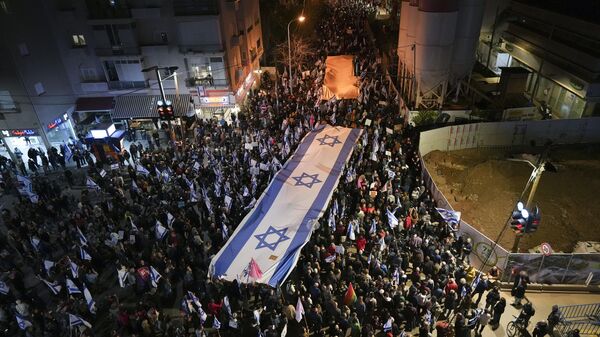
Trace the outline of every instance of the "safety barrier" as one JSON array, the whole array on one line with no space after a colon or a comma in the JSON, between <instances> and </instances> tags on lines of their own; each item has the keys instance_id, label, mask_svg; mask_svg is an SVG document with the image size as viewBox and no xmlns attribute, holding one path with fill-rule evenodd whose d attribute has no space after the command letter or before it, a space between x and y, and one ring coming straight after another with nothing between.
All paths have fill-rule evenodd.
<instances>
[{"instance_id":1,"label":"safety barrier","mask_svg":"<svg viewBox=\"0 0 600 337\"><path fill-rule=\"evenodd\" d=\"M578 329L581 335L590 335L595 336L600 335L600 303L593 304L589 304L565 306L559 307L560 317L560 323L555 327L555 331L559 333L562 336L568 336L571 331Z\"/></svg>"},{"instance_id":2,"label":"safety barrier","mask_svg":"<svg viewBox=\"0 0 600 337\"><path fill-rule=\"evenodd\" d=\"M419 150L421 157L432 151L448 151L471 148L512 148L540 146L550 140L555 144L573 144L600 143L600 118L587 118L587 119L482 123L450 126L426 131L420 134ZM600 253L564 254L554 254L548 257L541 254L511 253L462 220L458 234L470 237L473 243L473 250L470 258L472 265L481 270L486 270L495 265L503 270L502 281L511 282L515 273L522 270L527 271L532 282L546 284L600 285ZM435 184L421 158L423 180L439 207L452 209L451 205ZM487 260L487 265L482 264Z\"/></svg>"}]
</instances>

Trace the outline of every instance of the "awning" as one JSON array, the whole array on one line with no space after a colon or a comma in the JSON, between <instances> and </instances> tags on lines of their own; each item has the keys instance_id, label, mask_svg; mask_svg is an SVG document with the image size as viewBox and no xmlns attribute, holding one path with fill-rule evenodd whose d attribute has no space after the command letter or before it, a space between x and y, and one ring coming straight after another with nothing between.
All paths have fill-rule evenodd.
<instances>
[{"instance_id":1,"label":"awning","mask_svg":"<svg viewBox=\"0 0 600 337\"><path fill-rule=\"evenodd\" d=\"M111 95L111 97L81 97L77 99L76 104L75 111L108 111L113 109L114 105L114 99Z\"/></svg>"},{"instance_id":2,"label":"awning","mask_svg":"<svg viewBox=\"0 0 600 337\"><path fill-rule=\"evenodd\" d=\"M227 109L231 109L237 107L234 105L229 105L211 106L207 106L203 105L198 108L200 109L205 113L209 113L213 114L218 113L224 113Z\"/></svg>"},{"instance_id":3,"label":"awning","mask_svg":"<svg viewBox=\"0 0 600 337\"><path fill-rule=\"evenodd\" d=\"M143 119L160 118L157 109L157 102L162 98L157 95L128 95L126 96L120 96L115 98L115 106L111 114L113 119ZM166 98L172 102L175 117L185 116L186 112L190 109L190 103L191 95L187 94L181 94L178 99L175 95L166 95Z\"/></svg>"}]
</instances>

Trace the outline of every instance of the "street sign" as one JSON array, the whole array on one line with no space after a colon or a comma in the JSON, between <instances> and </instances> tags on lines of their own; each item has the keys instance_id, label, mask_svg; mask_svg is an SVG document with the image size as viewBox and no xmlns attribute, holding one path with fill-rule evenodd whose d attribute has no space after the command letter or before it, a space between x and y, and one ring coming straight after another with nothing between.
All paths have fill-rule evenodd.
<instances>
[{"instance_id":1,"label":"street sign","mask_svg":"<svg viewBox=\"0 0 600 337\"><path fill-rule=\"evenodd\" d=\"M548 242L545 242L540 245L540 247L541 253L545 256L550 256L552 253L552 249Z\"/></svg>"}]
</instances>

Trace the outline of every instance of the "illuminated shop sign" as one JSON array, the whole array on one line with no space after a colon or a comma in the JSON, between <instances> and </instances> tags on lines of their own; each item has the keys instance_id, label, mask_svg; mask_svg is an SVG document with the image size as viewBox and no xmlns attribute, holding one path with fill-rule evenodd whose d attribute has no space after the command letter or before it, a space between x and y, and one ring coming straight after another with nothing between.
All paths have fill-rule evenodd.
<instances>
[{"instance_id":1,"label":"illuminated shop sign","mask_svg":"<svg viewBox=\"0 0 600 337\"><path fill-rule=\"evenodd\" d=\"M215 97L200 97L200 102L204 104L209 104L213 103L222 104L229 104L229 96L217 96Z\"/></svg>"},{"instance_id":2,"label":"illuminated shop sign","mask_svg":"<svg viewBox=\"0 0 600 337\"><path fill-rule=\"evenodd\" d=\"M47 127L50 131L51 130L55 128L66 121L68 118L68 114L65 113L62 117L57 118L47 125Z\"/></svg>"},{"instance_id":3,"label":"illuminated shop sign","mask_svg":"<svg viewBox=\"0 0 600 337\"><path fill-rule=\"evenodd\" d=\"M0 130L0 131L4 137L16 137L33 136L37 136L38 134L36 130L34 129L14 129L10 130Z\"/></svg>"}]
</instances>

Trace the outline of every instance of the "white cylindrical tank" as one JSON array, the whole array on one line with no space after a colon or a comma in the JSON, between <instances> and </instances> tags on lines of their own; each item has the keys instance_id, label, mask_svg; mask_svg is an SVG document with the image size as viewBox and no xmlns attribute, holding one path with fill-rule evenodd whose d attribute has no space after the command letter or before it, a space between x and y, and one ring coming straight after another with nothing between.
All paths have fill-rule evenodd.
<instances>
[{"instance_id":1,"label":"white cylindrical tank","mask_svg":"<svg viewBox=\"0 0 600 337\"><path fill-rule=\"evenodd\" d=\"M408 17L407 38L405 45L411 45L415 44L416 40L417 31L418 23L418 8L419 0L410 0L407 13ZM413 70L414 57L412 47L405 48L406 66L409 73L412 74Z\"/></svg>"},{"instance_id":2,"label":"white cylindrical tank","mask_svg":"<svg viewBox=\"0 0 600 337\"><path fill-rule=\"evenodd\" d=\"M408 42L408 35L407 37L408 32L410 0L403 0L401 3L401 11L399 27L398 48L398 58L401 63L406 63L405 58L407 54L407 49L410 50L410 47L405 47L410 44Z\"/></svg>"},{"instance_id":3,"label":"white cylindrical tank","mask_svg":"<svg viewBox=\"0 0 600 337\"><path fill-rule=\"evenodd\" d=\"M458 14L457 0L419 0L418 21L416 39L416 74L420 92L424 94L448 81L450 73Z\"/></svg>"},{"instance_id":4,"label":"white cylindrical tank","mask_svg":"<svg viewBox=\"0 0 600 337\"><path fill-rule=\"evenodd\" d=\"M459 0L458 7L458 16L460 19L457 24L451 69L451 80L456 81L468 76L474 64L477 45L478 44L485 6L485 1L481 0Z\"/></svg>"}]
</instances>

